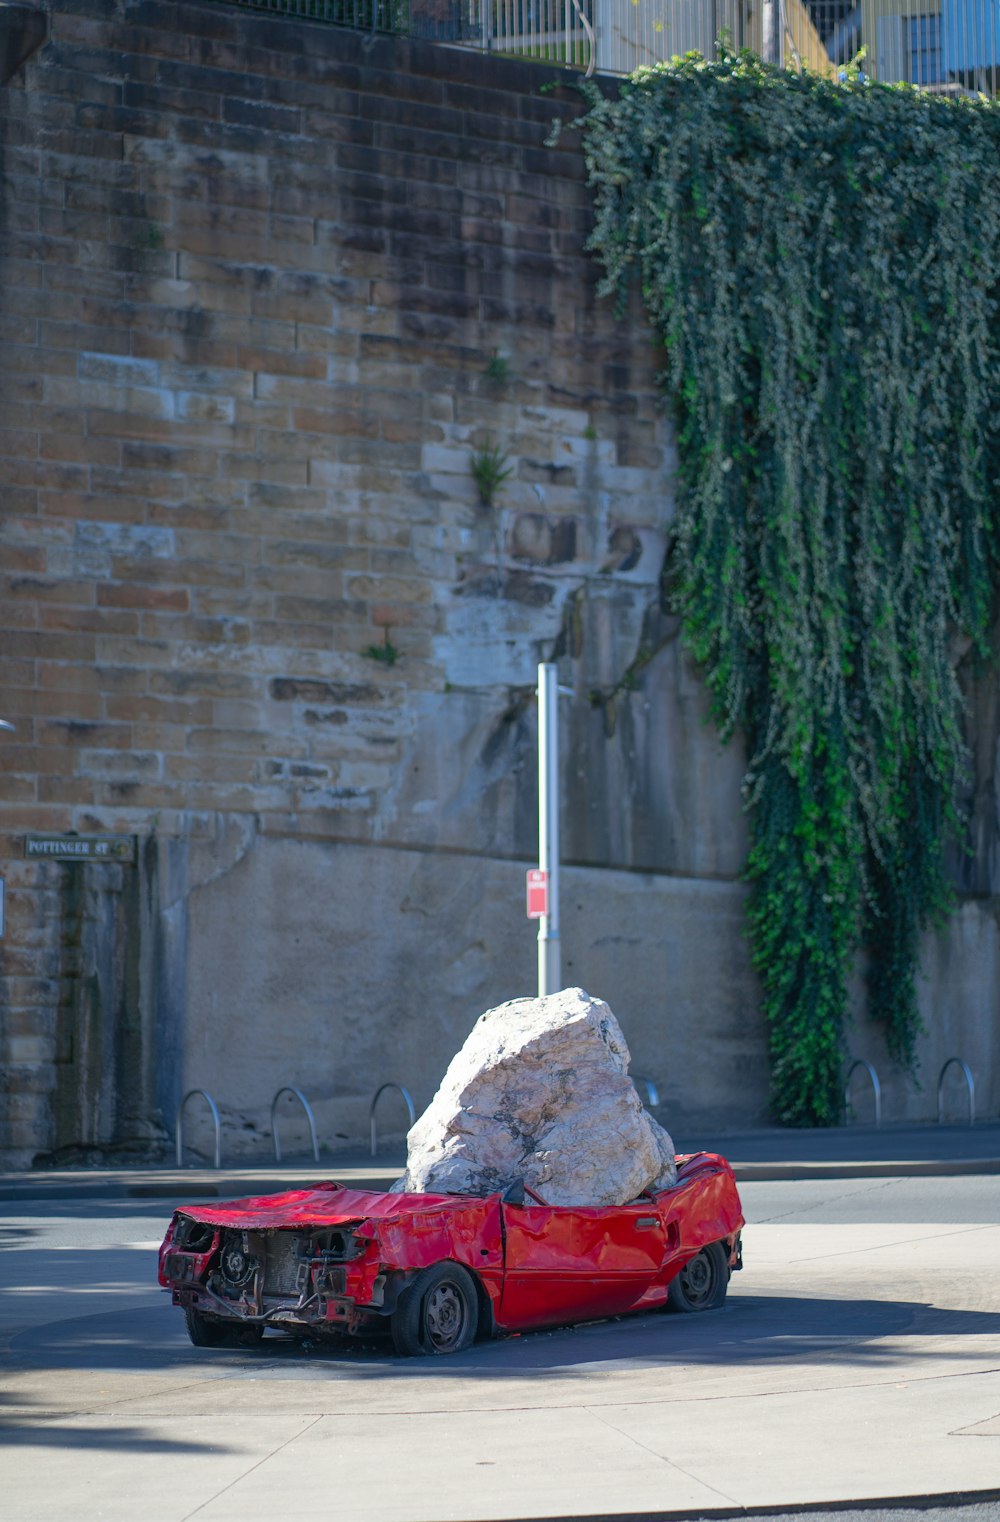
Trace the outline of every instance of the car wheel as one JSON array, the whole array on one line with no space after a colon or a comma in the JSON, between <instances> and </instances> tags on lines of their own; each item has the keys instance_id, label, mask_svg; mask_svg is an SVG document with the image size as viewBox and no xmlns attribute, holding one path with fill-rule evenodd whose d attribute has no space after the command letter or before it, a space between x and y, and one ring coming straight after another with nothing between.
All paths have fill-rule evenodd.
<instances>
[{"instance_id":1,"label":"car wheel","mask_svg":"<svg viewBox=\"0 0 1000 1522\"><path fill-rule=\"evenodd\" d=\"M716 1242L705 1247L686 1264L671 1282L668 1288L667 1308L678 1312L693 1312L709 1310L721 1306L725 1300L729 1277L728 1255L722 1243Z\"/></svg>"},{"instance_id":2,"label":"car wheel","mask_svg":"<svg viewBox=\"0 0 1000 1522\"><path fill-rule=\"evenodd\" d=\"M215 1319L205 1315L193 1307L185 1306L184 1311L185 1323L190 1340L196 1347L249 1347L259 1343L263 1335L263 1327L251 1323L242 1325Z\"/></svg>"},{"instance_id":3,"label":"car wheel","mask_svg":"<svg viewBox=\"0 0 1000 1522\"><path fill-rule=\"evenodd\" d=\"M462 1351L474 1341L478 1323L478 1302L475 1284L470 1273L458 1264L444 1262L422 1270L402 1294L391 1319L391 1331L396 1352L404 1356L441 1355Z\"/></svg>"}]
</instances>

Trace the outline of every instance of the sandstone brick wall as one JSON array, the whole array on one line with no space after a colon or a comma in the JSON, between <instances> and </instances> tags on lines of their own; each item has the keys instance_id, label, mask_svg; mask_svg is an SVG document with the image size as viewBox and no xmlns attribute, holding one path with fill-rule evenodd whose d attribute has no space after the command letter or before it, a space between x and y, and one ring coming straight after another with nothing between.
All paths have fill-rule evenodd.
<instances>
[{"instance_id":1,"label":"sandstone brick wall","mask_svg":"<svg viewBox=\"0 0 1000 1522\"><path fill-rule=\"evenodd\" d=\"M399 760L401 690L443 685L441 586L538 606L553 600L550 556L580 575L608 554L615 527L663 521L664 433L654 398L655 353L594 298L596 273L582 247L588 212L577 151L543 146L553 108L537 71L460 52L365 40L330 28L247 17L217 4L95 4L54 7L48 45L5 93L4 322L4 705L19 734L6 748L14 826L168 828L194 810L247 809L306 829L364 831ZM509 454L516 472L493 515L477 508L468 454L493 442ZM389 638L401 657L393 670L361 653ZM373 722L375 734L360 740L353 717ZM605 523L587 521L600 492ZM489 378L496 355L510 378Z\"/></svg>"}]
</instances>

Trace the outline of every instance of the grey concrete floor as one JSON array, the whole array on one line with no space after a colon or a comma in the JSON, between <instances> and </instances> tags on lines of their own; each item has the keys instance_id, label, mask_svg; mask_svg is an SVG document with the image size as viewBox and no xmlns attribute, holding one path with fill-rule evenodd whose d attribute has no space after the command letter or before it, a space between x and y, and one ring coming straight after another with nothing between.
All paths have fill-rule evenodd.
<instances>
[{"instance_id":1,"label":"grey concrete floor","mask_svg":"<svg viewBox=\"0 0 1000 1522\"><path fill-rule=\"evenodd\" d=\"M155 1278L155 1249L170 1210L167 1202L120 1198L8 1202L0 1237L0 1514L11 1522L154 1518L159 1522L254 1522L308 1514L384 1522L586 1517L730 1516L760 1508L861 1506L865 1522L880 1522L888 1501L905 1499L965 1522L998 1522L1000 1504L1000 1182L989 1175L750 1182L740 1187L748 1220L744 1272L734 1278L725 1308L703 1316L643 1315L487 1343L448 1359L397 1360L378 1342L310 1353L270 1335L255 1352L194 1349ZM906 1513L890 1507L884 1522L903 1522Z\"/></svg>"}]
</instances>

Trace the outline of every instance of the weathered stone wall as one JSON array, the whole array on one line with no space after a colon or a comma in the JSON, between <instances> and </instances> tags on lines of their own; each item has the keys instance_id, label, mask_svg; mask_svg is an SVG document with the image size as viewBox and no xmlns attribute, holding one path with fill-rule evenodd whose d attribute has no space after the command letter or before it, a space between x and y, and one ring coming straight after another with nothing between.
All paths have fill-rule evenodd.
<instances>
[{"instance_id":1,"label":"weathered stone wall","mask_svg":"<svg viewBox=\"0 0 1000 1522\"><path fill-rule=\"evenodd\" d=\"M740 753L720 749L658 590L671 516L672 441L655 392L658 356L640 311L616 319L584 247L590 210L573 135L546 147L550 118L579 108L551 71L425 43L403 43L233 10L213 1L54 0L45 43L1 90L0 711L17 729L1 736L0 869L7 883L7 933L0 945L0 1155L13 1162L62 1148L141 1149L162 1145L184 1086L208 1086L225 1109L228 1153L259 1150L274 1089L294 1081L316 1098L326 1141L362 1135L371 1091L391 1076L424 1100L481 1009L534 988L534 931L523 919L523 869L536 852L534 671L552 657L572 695L563 700L566 977L611 1002L642 1070L662 1087L668 1126L757 1120L766 1104L766 1045L742 934ZM134 866L25 861L27 832L133 833L140 843ZM996 994L967 972L953 1036L995 1066ZM997 957L991 899L964 910L933 977L952 981L955 960ZM469 456L496 447L513 471L488 507L479 502ZM995 859L995 793L986 788L981 852ZM925 1113L932 1096L905 1089L904 1113ZM982 1074L981 1103L1000 1104L995 1077Z\"/></svg>"}]
</instances>

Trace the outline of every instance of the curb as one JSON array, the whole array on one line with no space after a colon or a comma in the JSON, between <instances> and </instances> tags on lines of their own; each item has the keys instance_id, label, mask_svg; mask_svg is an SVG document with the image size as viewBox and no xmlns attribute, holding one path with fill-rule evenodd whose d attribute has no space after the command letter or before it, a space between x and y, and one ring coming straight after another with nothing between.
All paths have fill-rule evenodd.
<instances>
[{"instance_id":1,"label":"curb","mask_svg":"<svg viewBox=\"0 0 1000 1522\"><path fill-rule=\"evenodd\" d=\"M273 1171L224 1172L215 1176L211 1170L165 1171L160 1177L147 1170L105 1171L96 1176L87 1173L31 1174L0 1176L0 1202L59 1201L78 1199L185 1200L234 1198L279 1192L335 1179L358 1189L384 1190L400 1176L405 1164L364 1167L339 1165L332 1159L330 1169L290 1169L288 1173ZM1000 1158L910 1159L877 1161L791 1161L731 1162L737 1183L840 1179L1000 1175Z\"/></svg>"},{"instance_id":2,"label":"curb","mask_svg":"<svg viewBox=\"0 0 1000 1522\"><path fill-rule=\"evenodd\" d=\"M924 1511L980 1506L1000 1499L1000 1489L991 1488L986 1490L963 1491L841 1500L692 1509L591 1514L574 1513L555 1516L518 1519L521 1522L726 1522L730 1519L742 1519L746 1522L767 1518L806 1517L813 1515L843 1514L860 1522L882 1522L881 1514L886 1511Z\"/></svg>"},{"instance_id":3,"label":"curb","mask_svg":"<svg viewBox=\"0 0 1000 1522\"><path fill-rule=\"evenodd\" d=\"M737 1182L795 1180L951 1176L1000 1174L1000 1159L975 1158L971 1159L942 1159L841 1162L771 1162L732 1164Z\"/></svg>"},{"instance_id":4,"label":"curb","mask_svg":"<svg viewBox=\"0 0 1000 1522\"><path fill-rule=\"evenodd\" d=\"M61 1174L47 1178L42 1174L0 1179L0 1202L29 1201L61 1201L77 1199L185 1200L237 1198L276 1193L292 1189L305 1188L334 1179L360 1189L384 1190L401 1175L402 1167L338 1168L333 1164L329 1170L290 1168L288 1173L224 1172L217 1175L211 1170L193 1170L189 1176L177 1171L166 1171L158 1178L145 1171L104 1172L95 1177L82 1172L76 1176Z\"/></svg>"}]
</instances>

